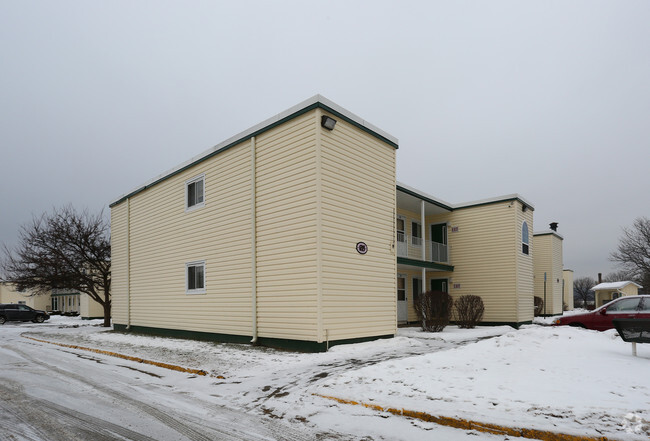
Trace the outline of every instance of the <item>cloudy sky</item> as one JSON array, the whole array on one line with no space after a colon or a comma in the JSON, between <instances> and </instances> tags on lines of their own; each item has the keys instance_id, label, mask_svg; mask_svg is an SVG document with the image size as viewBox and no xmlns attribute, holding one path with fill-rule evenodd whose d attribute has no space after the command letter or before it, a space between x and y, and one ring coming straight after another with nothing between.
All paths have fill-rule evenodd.
<instances>
[{"instance_id":1,"label":"cloudy sky","mask_svg":"<svg viewBox=\"0 0 650 441\"><path fill-rule=\"evenodd\" d=\"M559 232L564 235L564 262L579 278L615 270L607 255L616 248L622 228L640 216L650 216L650 1L326 1L70 1L0 0L0 241L13 246L18 229L35 215L67 203L108 212L108 203L134 187L239 132L314 95L320 93L399 139L397 179L453 204L517 192L535 205L535 230L547 229L549 221L559 221Z\"/></svg>"}]
</instances>

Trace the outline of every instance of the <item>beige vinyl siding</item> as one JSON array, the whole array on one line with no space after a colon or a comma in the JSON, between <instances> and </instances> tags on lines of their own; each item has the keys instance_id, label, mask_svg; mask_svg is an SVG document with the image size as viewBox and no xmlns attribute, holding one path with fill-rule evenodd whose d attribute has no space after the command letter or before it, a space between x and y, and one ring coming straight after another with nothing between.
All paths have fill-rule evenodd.
<instances>
[{"instance_id":1,"label":"beige vinyl siding","mask_svg":"<svg viewBox=\"0 0 650 441\"><path fill-rule=\"evenodd\" d=\"M131 325L239 335L251 335L251 294L250 163L250 142L245 142L179 173L132 197L130 201L130 255ZM187 295L185 287L186 262L205 261L206 293L201 295ZM185 211L186 181L201 174L205 174L205 206L191 211Z\"/></svg>"},{"instance_id":2,"label":"beige vinyl siding","mask_svg":"<svg viewBox=\"0 0 650 441\"><path fill-rule=\"evenodd\" d=\"M303 115L258 136L256 140L256 160L257 266L258 332L260 337L314 341L318 340L317 287L317 222L316 111L311 111Z\"/></svg>"},{"instance_id":3,"label":"beige vinyl siding","mask_svg":"<svg viewBox=\"0 0 650 441\"><path fill-rule=\"evenodd\" d=\"M127 302L128 280L128 201L125 201L111 208L111 314L113 323L128 325L128 306Z\"/></svg>"},{"instance_id":4,"label":"beige vinyl siding","mask_svg":"<svg viewBox=\"0 0 650 441\"><path fill-rule=\"evenodd\" d=\"M513 200L454 210L451 214L440 216L427 217L427 226L449 219L448 236L453 273L428 274L427 287L431 286L429 280L433 278L449 278L449 292L455 298L468 294L481 296L485 306L484 322L518 322L516 274L516 258L513 252L518 245L515 221L516 217L514 212L517 208ZM460 288L453 287L460 284ZM455 226L458 230L452 231Z\"/></svg>"},{"instance_id":5,"label":"beige vinyl siding","mask_svg":"<svg viewBox=\"0 0 650 441\"><path fill-rule=\"evenodd\" d=\"M396 191L395 174L395 149L362 131L345 121L339 120L333 131L321 130L320 167L321 173L320 204L322 216L320 220L321 280L323 327L320 339L336 340L394 334L396 330L396 260L393 248ZM365 242L369 251L362 255L355 250L357 242Z\"/></svg>"},{"instance_id":6,"label":"beige vinyl siding","mask_svg":"<svg viewBox=\"0 0 650 441\"><path fill-rule=\"evenodd\" d=\"M573 310L575 306L574 305L573 277L573 270L563 270L564 290L564 299L567 304L569 310Z\"/></svg>"},{"instance_id":7,"label":"beige vinyl siding","mask_svg":"<svg viewBox=\"0 0 650 441\"><path fill-rule=\"evenodd\" d=\"M535 295L545 300L547 306L543 310L543 314L562 314L562 282L563 278L562 271L562 239L553 234L534 235L533 245L535 249L534 254L535 278L534 277L535 289ZM546 272L546 296L545 293L544 274Z\"/></svg>"},{"instance_id":8,"label":"beige vinyl siding","mask_svg":"<svg viewBox=\"0 0 650 441\"><path fill-rule=\"evenodd\" d=\"M532 321L534 316L534 256L535 250L533 244L533 212L530 208L523 211L523 206L521 202L515 201L515 207L516 219L514 227L517 237L514 251L516 258L516 281L517 323L523 322ZM523 222L527 222L529 234L528 238L529 250L529 254L522 253L522 230Z\"/></svg>"},{"instance_id":9,"label":"beige vinyl siding","mask_svg":"<svg viewBox=\"0 0 650 441\"><path fill-rule=\"evenodd\" d=\"M24 304L38 310L47 310L51 309L51 294L34 295L30 292L17 292L14 285L7 283L0 282L0 303L19 303L24 302Z\"/></svg>"}]
</instances>

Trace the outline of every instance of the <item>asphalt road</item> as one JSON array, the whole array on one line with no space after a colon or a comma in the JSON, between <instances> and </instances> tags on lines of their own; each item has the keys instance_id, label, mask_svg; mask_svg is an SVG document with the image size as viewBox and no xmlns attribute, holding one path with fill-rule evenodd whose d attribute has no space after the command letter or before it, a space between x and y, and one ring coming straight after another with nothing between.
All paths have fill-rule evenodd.
<instances>
[{"instance_id":1,"label":"asphalt road","mask_svg":"<svg viewBox=\"0 0 650 441\"><path fill-rule=\"evenodd\" d=\"M206 402L197 402L197 398L175 391L164 381L159 381L162 376L189 375L170 371L166 372L154 367L149 368L137 363L57 347L28 340L19 335L28 328L20 323L8 323L0 327L0 440L39 441L106 440L169 441L247 440L281 440L294 441L314 439L312 434L300 432L285 423Z\"/></svg>"}]
</instances>

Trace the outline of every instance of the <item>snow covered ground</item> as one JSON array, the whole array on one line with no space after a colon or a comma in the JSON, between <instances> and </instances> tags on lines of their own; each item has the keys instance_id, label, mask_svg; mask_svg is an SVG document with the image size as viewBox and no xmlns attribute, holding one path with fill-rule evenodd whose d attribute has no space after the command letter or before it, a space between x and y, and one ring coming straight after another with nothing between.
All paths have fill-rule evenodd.
<instances>
[{"instance_id":1,"label":"snow covered ground","mask_svg":"<svg viewBox=\"0 0 650 441\"><path fill-rule=\"evenodd\" d=\"M631 345L622 341L614 331L598 332L575 328L532 325L516 330L506 326L462 330L452 326L437 334L424 333L417 328L401 328L396 338L360 344L336 346L326 353L306 354L253 347L119 333L99 327L100 322L53 316L46 324L6 324L0 330L1 336L7 326L20 329L22 333L42 339L101 349L208 371L212 376L202 377L173 372L158 381L183 395L196 397L197 408L202 401L228 406L300 426L320 439L353 440L409 440L421 438L455 440L512 438L444 427L362 407L331 401L318 395L333 396L348 400L500 425L622 440L648 440L650 434L650 345L638 345L638 357L631 356Z\"/></svg>"}]
</instances>

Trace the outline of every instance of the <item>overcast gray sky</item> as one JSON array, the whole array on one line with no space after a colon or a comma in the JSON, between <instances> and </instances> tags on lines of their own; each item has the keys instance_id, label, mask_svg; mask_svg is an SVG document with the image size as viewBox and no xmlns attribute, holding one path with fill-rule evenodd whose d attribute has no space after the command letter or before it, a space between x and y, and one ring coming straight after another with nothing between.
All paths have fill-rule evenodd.
<instances>
[{"instance_id":1,"label":"overcast gray sky","mask_svg":"<svg viewBox=\"0 0 650 441\"><path fill-rule=\"evenodd\" d=\"M18 228L36 215L67 203L93 210L106 209L110 201L164 171L243 130L318 93L353 112L399 139L397 179L454 204L517 192L535 205L535 230L546 229L550 221L559 221L559 232L564 235L564 264L579 277L615 270L607 255L616 248L622 226L629 226L637 216L650 216L650 2L646 1L289 1L68 1L0 0L0 208L0 242L14 245Z\"/></svg>"}]
</instances>

